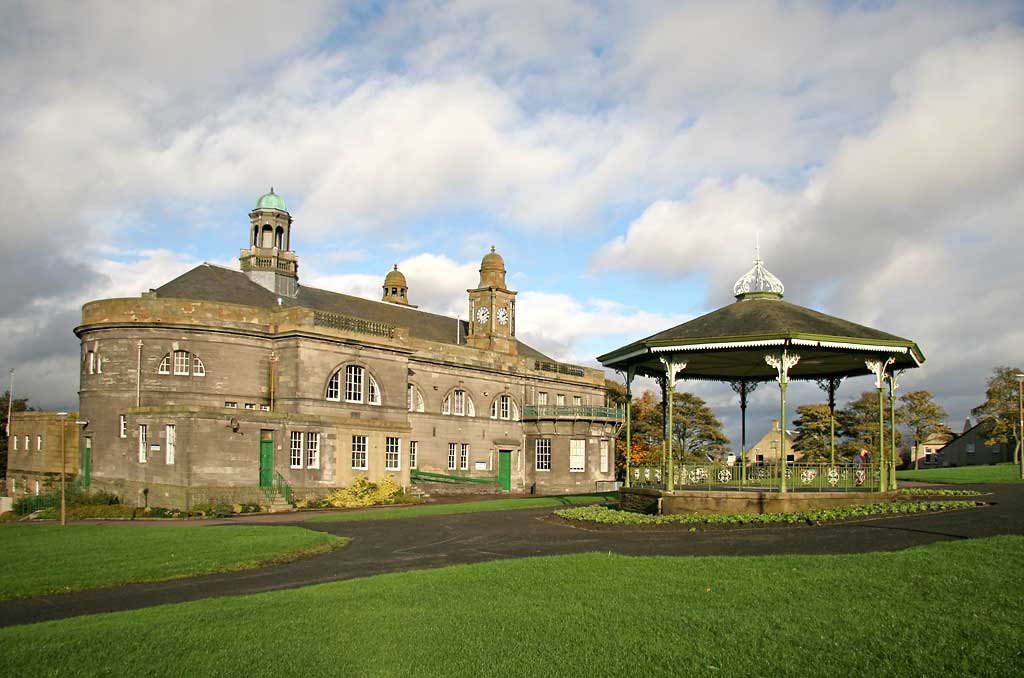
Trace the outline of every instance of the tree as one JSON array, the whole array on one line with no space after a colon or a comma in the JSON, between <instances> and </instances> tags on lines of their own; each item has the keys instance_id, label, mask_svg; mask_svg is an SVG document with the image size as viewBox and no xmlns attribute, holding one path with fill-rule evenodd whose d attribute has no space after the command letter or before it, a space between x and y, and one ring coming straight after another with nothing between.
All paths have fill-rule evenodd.
<instances>
[{"instance_id":1,"label":"tree","mask_svg":"<svg viewBox=\"0 0 1024 678\"><path fill-rule=\"evenodd\" d=\"M729 440L722 430L722 424L703 399L696 395L685 392L675 392L673 396L672 432L673 436L673 458L679 460L713 460L728 451Z\"/></svg>"},{"instance_id":2,"label":"tree","mask_svg":"<svg viewBox=\"0 0 1024 678\"><path fill-rule=\"evenodd\" d=\"M837 446L837 452L841 450L844 458L855 454L860 448L864 448L877 457L879 426L879 404L877 391L865 391L858 399L849 401L846 406L836 410L836 420L838 431L844 439L842 446ZM885 421L885 435L884 442L888 458L892 423L890 419L890 400L887 393L884 395ZM901 436L897 428L895 445L900 446Z\"/></svg>"},{"instance_id":3,"label":"tree","mask_svg":"<svg viewBox=\"0 0 1024 678\"><path fill-rule=\"evenodd\" d=\"M646 391L639 397L633 399L631 414L631 443L630 466L643 465L656 465L661 463L663 437L663 425L662 406L660 400L656 400L652 392ZM626 456L625 425L620 430L616 443L616 467L624 471ZM625 401L625 388L620 386L622 390L623 404Z\"/></svg>"},{"instance_id":4,"label":"tree","mask_svg":"<svg viewBox=\"0 0 1024 678\"><path fill-rule=\"evenodd\" d=\"M796 432L793 445L795 451L803 453L805 459L809 461L821 461L829 459L831 446L831 418L828 404L805 404L797 407L798 418L794 422Z\"/></svg>"},{"instance_id":5,"label":"tree","mask_svg":"<svg viewBox=\"0 0 1024 678\"><path fill-rule=\"evenodd\" d=\"M1021 439L1020 422L1019 388L1016 375L1023 372L1020 368L1004 367L996 367L987 382L986 399L984 403L972 410L972 414L991 422L985 441L987 445L994 445L998 443L1013 444L1015 448L1014 459L1019 462Z\"/></svg>"},{"instance_id":6,"label":"tree","mask_svg":"<svg viewBox=\"0 0 1024 678\"><path fill-rule=\"evenodd\" d=\"M624 407L627 400L625 385L610 379L605 379L605 387L607 391L606 402L609 407Z\"/></svg>"},{"instance_id":7,"label":"tree","mask_svg":"<svg viewBox=\"0 0 1024 678\"><path fill-rule=\"evenodd\" d=\"M656 399L652 391L645 391L641 397L634 399L632 407L632 438L642 440L651 448L660 449L664 441L664 420L661 401Z\"/></svg>"},{"instance_id":8,"label":"tree","mask_svg":"<svg viewBox=\"0 0 1024 678\"><path fill-rule=\"evenodd\" d=\"M925 389L906 393L899 397L901 404L897 411L898 422L904 425L913 435L912 455L915 468L918 468L918 447L934 435L949 430L944 421L948 415L946 411L935 401L932 394Z\"/></svg>"},{"instance_id":9,"label":"tree","mask_svg":"<svg viewBox=\"0 0 1024 678\"><path fill-rule=\"evenodd\" d=\"M8 409L10 402L10 391L6 390L0 398L0 436L0 477L5 477L7 472L8 428ZM11 408L13 412L17 412L30 411L34 409L28 405L28 399L23 399L15 398Z\"/></svg>"}]
</instances>

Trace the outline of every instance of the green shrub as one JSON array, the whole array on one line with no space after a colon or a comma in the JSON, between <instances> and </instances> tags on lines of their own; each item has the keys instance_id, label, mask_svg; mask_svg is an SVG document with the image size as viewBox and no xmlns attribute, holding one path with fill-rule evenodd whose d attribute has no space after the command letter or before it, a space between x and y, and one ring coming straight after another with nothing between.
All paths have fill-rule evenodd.
<instances>
[{"instance_id":1,"label":"green shrub","mask_svg":"<svg viewBox=\"0 0 1024 678\"><path fill-rule=\"evenodd\" d=\"M900 494L907 497L926 496L976 496L983 493L976 490L944 489L924 488L905 488L899 490Z\"/></svg>"},{"instance_id":2,"label":"green shrub","mask_svg":"<svg viewBox=\"0 0 1024 678\"><path fill-rule=\"evenodd\" d=\"M661 515L650 515L610 509L606 506L596 505L554 511L556 515L567 519L613 525L720 524L817 524L873 516L907 514L968 508L986 505L982 502L962 501L925 501L921 502L896 502L820 509L786 513L718 515L683 514Z\"/></svg>"},{"instance_id":3,"label":"green shrub","mask_svg":"<svg viewBox=\"0 0 1024 678\"><path fill-rule=\"evenodd\" d=\"M220 503L222 504L200 504L193 506L187 515L202 517L228 517L234 515L233 506L230 504Z\"/></svg>"},{"instance_id":4,"label":"green shrub","mask_svg":"<svg viewBox=\"0 0 1024 678\"><path fill-rule=\"evenodd\" d=\"M378 483L372 482L360 474L350 486L337 490L326 497L326 503L330 506L336 508L345 508L362 507L397 503L398 499L403 495L401 488L390 474Z\"/></svg>"},{"instance_id":5,"label":"green shrub","mask_svg":"<svg viewBox=\"0 0 1024 678\"><path fill-rule=\"evenodd\" d=\"M158 507L148 507L144 509L136 509L135 517L158 518L187 518L190 514L183 510Z\"/></svg>"},{"instance_id":6,"label":"green shrub","mask_svg":"<svg viewBox=\"0 0 1024 678\"><path fill-rule=\"evenodd\" d=\"M98 491L89 493L76 493L72 502L77 505L115 505L120 504L120 498L115 494L105 491Z\"/></svg>"},{"instance_id":7,"label":"green shrub","mask_svg":"<svg viewBox=\"0 0 1024 678\"><path fill-rule=\"evenodd\" d=\"M328 508L331 506L328 501L327 497L312 496L300 499L295 502L295 507L298 509L311 509Z\"/></svg>"}]
</instances>

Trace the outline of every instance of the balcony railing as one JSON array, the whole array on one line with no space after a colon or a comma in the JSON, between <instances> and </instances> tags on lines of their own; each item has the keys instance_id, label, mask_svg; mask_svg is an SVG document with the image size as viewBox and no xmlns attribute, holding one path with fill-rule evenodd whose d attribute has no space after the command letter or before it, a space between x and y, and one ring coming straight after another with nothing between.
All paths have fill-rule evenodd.
<instances>
[{"instance_id":1,"label":"balcony railing","mask_svg":"<svg viewBox=\"0 0 1024 678\"><path fill-rule=\"evenodd\" d=\"M584 368L574 365L541 361L535 361L535 369L542 371L546 371L575 376L584 376Z\"/></svg>"},{"instance_id":2,"label":"balcony railing","mask_svg":"<svg viewBox=\"0 0 1024 678\"><path fill-rule=\"evenodd\" d=\"M316 311L314 315L314 325L383 337L392 338L395 333L395 327L389 324L325 312Z\"/></svg>"},{"instance_id":3,"label":"balcony railing","mask_svg":"<svg viewBox=\"0 0 1024 678\"><path fill-rule=\"evenodd\" d=\"M615 407L593 406L561 406L539 405L528 405L523 407L523 419L601 419L619 421L624 420L624 411Z\"/></svg>"},{"instance_id":4,"label":"balcony railing","mask_svg":"<svg viewBox=\"0 0 1024 678\"><path fill-rule=\"evenodd\" d=\"M283 257L275 256L267 256L251 255L243 258L241 264L244 271L257 270L282 271L290 273L296 273L296 262Z\"/></svg>"}]
</instances>

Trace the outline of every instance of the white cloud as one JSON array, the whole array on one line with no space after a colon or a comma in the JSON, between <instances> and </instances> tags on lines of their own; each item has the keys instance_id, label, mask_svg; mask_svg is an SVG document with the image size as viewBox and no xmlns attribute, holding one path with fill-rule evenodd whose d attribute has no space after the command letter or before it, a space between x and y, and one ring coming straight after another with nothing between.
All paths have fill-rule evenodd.
<instances>
[{"instance_id":1,"label":"white cloud","mask_svg":"<svg viewBox=\"0 0 1024 678\"><path fill-rule=\"evenodd\" d=\"M523 290L517 297L517 336L529 344L559 360L592 363L595 356L580 351L585 346L614 344L615 339L623 343L653 333L654 328L663 329L684 322L687 318L680 316L668 316L625 306L617 302L603 299L592 299L581 301L567 294Z\"/></svg>"},{"instance_id":2,"label":"white cloud","mask_svg":"<svg viewBox=\"0 0 1024 678\"><path fill-rule=\"evenodd\" d=\"M855 318L870 317L930 344L970 353L1013 350L998 302L1021 283L1010 243L1021 216L1020 36L1014 4L892 3L838 7L756 3L645 3L612 7L568 0L554 3L408 2L346 16L331 3L224 2L124 9L102 2L26 3L9 6L0 65L5 115L0 122L0 181L6 189L3 266L11 281L0 307L0 323L31 308L45 325L67 312L67 300L141 291L172 277L202 255L189 248L223 229L224 212L273 184L288 200L305 237L317 238L328 254L303 253L303 281L377 297L384 270L329 276L341 264L373 260L382 251L401 252L413 302L442 313L466 312L465 289L474 285L480 248L528 237L544 249L633 220L629 232L605 246L603 261L670 277L700 273L721 301L749 261L754 232L760 232L765 257L798 299L812 297ZM956 292L908 311L875 296L883 280L924 296L946 288L949 268L956 270ZM588 301L561 310L589 331L642 313ZM584 335L554 326L553 353L586 356ZM538 269L521 268L515 281L527 293L545 294ZM446 260L433 253L460 228L470 233ZM587 252L578 246L565 264L565 279L575 276ZM355 231L361 239L357 252L336 245ZM452 213L477 223L434 227ZM967 324L986 333L986 341L969 343ZM9 356L35 343L20 335ZM121 251L147 251L127 265Z\"/></svg>"},{"instance_id":3,"label":"white cloud","mask_svg":"<svg viewBox=\"0 0 1024 678\"><path fill-rule=\"evenodd\" d=\"M703 273L709 280L708 305L724 303L732 282L745 270L752 234L759 230L766 265L784 280L789 298L917 340L930 359L925 368L904 378L907 387L925 386L963 407L965 387L981 396L979 385L964 383L968 374L984 373L992 364L1019 361L1022 332L1004 310L1013 307L1024 280L1016 255L1019 224L1024 217L1024 129L1018 123L1024 105L1024 34L1004 27L992 33L955 40L931 50L893 77L894 98L875 127L862 135L845 137L832 160L795 189L777 188L757 178L742 177L730 183L707 178L686 199L656 202L631 224L627 233L604 244L593 264L679 277Z\"/></svg>"},{"instance_id":4,"label":"white cloud","mask_svg":"<svg viewBox=\"0 0 1024 678\"><path fill-rule=\"evenodd\" d=\"M422 253L396 263L407 280L409 301L423 310L444 315L466 317L468 305L467 289L476 287L479 281L479 262L459 263L443 255ZM309 285L371 299L381 299L383 281L388 271L384 270L379 276L355 273L334 275L316 273L302 280Z\"/></svg>"}]
</instances>

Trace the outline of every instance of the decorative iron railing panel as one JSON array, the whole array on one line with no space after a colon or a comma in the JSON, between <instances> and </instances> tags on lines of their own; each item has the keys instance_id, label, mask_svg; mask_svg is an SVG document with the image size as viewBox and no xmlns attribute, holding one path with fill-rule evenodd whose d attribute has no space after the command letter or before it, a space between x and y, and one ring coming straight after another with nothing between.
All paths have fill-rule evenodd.
<instances>
[{"instance_id":1,"label":"decorative iron railing panel","mask_svg":"<svg viewBox=\"0 0 1024 678\"><path fill-rule=\"evenodd\" d=\"M383 337L392 338L395 333L395 327L390 324L326 312L316 311L314 315L314 325Z\"/></svg>"},{"instance_id":2,"label":"decorative iron railing panel","mask_svg":"<svg viewBox=\"0 0 1024 678\"><path fill-rule=\"evenodd\" d=\"M523 419L608 419L619 421L624 420L624 411L614 407L594 406L562 406L540 405L528 405L523 407Z\"/></svg>"},{"instance_id":3,"label":"decorative iron railing panel","mask_svg":"<svg viewBox=\"0 0 1024 678\"><path fill-rule=\"evenodd\" d=\"M535 369L543 371L553 372L575 376L584 376L584 368L574 365L541 361L535 361Z\"/></svg>"},{"instance_id":4,"label":"decorative iron railing panel","mask_svg":"<svg viewBox=\"0 0 1024 678\"><path fill-rule=\"evenodd\" d=\"M674 489L697 489L716 490L745 489L778 490L780 483L780 469L778 465L764 464L751 464L744 470L738 465L716 464L707 463L697 464L682 464L674 469ZM799 491L878 491L880 472L878 465L867 466L791 463L786 466L785 474L787 489ZM659 466L638 466L630 468L631 487L666 488L664 470Z\"/></svg>"}]
</instances>

